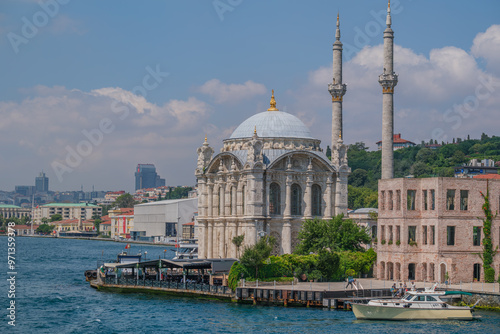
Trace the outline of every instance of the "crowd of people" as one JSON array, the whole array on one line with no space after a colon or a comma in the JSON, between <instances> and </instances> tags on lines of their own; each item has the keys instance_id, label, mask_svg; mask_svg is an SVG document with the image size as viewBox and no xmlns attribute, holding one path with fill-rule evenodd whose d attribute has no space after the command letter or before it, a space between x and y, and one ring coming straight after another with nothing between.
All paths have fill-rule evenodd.
<instances>
[{"instance_id":1,"label":"crowd of people","mask_svg":"<svg viewBox=\"0 0 500 334\"><path fill-rule=\"evenodd\" d=\"M402 298L408 290L408 286L407 286L406 282L400 282L398 288L396 283L393 284L390 290L393 297L394 298ZM410 284L410 289L411 291L415 291L416 289L415 281L411 281Z\"/></svg>"}]
</instances>

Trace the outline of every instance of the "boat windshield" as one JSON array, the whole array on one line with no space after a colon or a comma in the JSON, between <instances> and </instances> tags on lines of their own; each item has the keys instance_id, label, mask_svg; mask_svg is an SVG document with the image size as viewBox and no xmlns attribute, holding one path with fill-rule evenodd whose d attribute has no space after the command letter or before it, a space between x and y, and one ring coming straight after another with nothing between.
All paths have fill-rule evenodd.
<instances>
[{"instance_id":1,"label":"boat windshield","mask_svg":"<svg viewBox=\"0 0 500 334\"><path fill-rule=\"evenodd\" d=\"M406 294L403 298L405 300L410 301L413 297L414 296L410 294Z\"/></svg>"}]
</instances>

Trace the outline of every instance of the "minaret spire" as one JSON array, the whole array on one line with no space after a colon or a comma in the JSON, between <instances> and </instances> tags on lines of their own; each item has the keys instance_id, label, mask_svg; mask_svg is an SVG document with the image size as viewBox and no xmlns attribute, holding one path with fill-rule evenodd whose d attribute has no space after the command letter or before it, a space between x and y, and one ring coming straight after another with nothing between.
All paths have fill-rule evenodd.
<instances>
[{"instance_id":1,"label":"minaret spire","mask_svg":"<svg viewBox=\"0 0 500 334\"><path fill-rule=\"evenodd\" d=\"M333 151L337 144L337 140L343 129L342 114L342 107L343 97L346 92L346 84L343 84L342 77L342 57L343 45L340 40L340 25L339 12L337 18L335 38L336 39L333 45L333 81L328 85L328 89L332 97L332 139L331 150Z\"/></svg>"},{"instance_id":2,"label":"minaret spire","mask_svg":"<svg viewBox=\"0 0 500 334\"><path fill-rule=\"evenodd\" d=\"M339 25L340 27L339 18L339 11L337 15L336 32L336 41L340 41L340 30Z\"/></svg>"},{"instance_id":3,"label":"minaret spire","mask_svg":"<svg viewBox=\"0 0 500 334\"><path fill-rule=\"evenodd\" d=\"M379 77L379 82L382 87L383 97L382 142L382 179L388 179L393 178L394 174L393 153L394 114L394 107L393 102L394 88L397 84L398 78L393 69L393 45L394 33L391 27L392 23L391 17L390 0L388 1L387 18L386 22L387 26L384 32L384 71Z\"/></svg>"}]
</instances>

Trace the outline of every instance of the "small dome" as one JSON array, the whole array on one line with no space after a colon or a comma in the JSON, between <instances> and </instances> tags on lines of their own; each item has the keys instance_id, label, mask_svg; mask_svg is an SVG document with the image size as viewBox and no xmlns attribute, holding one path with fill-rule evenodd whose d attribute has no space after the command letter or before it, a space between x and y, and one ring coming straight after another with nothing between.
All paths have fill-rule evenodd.
<instances>
[{"instance_id":1,"label":"small dome","mask_svg":"<svg viewBox=\"0 0 500 334\"><path fill-rule=\"evenodd\" d=\"M239 125L235 130L230 137L230 139L245 138L253 137L255 128L259 137L272 137L277 138L281 137L292 138L299 138L314 139L306 125L295 116L288 113L276 110L262 112L252 116Z\"/></svg>"}]
</instances>

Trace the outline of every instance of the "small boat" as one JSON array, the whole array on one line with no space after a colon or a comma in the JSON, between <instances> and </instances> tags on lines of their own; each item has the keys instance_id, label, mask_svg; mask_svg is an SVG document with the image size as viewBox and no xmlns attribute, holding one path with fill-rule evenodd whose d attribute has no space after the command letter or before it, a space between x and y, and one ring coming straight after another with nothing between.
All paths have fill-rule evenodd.
<instances>
[{"instance_id":1,"label":"small boat","mask_svg":"<svg viewBox=\"0 0 500 334\"><path fill-rule=\"evenodd\" d=\"M198 246L197 244L187 243L176 243L175 246L175 255L173 259L173 260L190 259L197 259L198 257Z\"/></svg>"},{"instance_id":2,"label":"small boat","mask_svg":"<svg viewBox=\"0 0 500 334\"><path fill-rule=\"evenodd\" d=\"M475 305L471 307L467 306L452 306L441 300L440 297L454 295L471 295L470 293L459 291L435 291L436 284L432 287L421 291L408 291L401 299L380 299L370 300L368 304L352 303L352 309L357 319L376 320L470 320L474 319L473 312Z\"/></svg>"}]
</instances>

